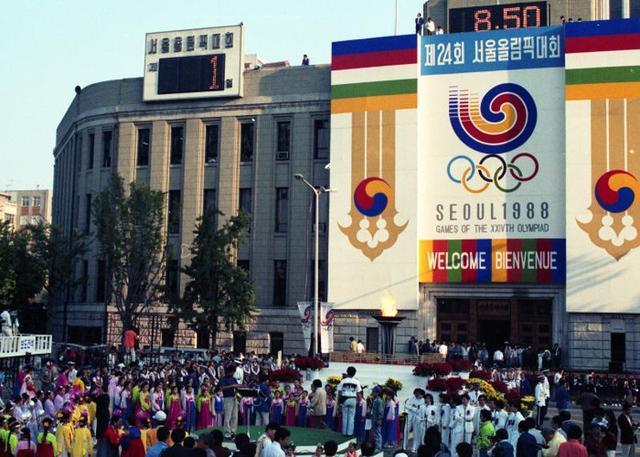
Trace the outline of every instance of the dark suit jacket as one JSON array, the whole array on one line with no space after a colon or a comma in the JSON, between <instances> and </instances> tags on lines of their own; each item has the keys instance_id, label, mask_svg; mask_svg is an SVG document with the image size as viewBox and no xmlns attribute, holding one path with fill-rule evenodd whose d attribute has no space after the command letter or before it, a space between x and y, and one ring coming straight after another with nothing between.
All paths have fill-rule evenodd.
<instances>
[{"instance_id":1,"label":"dark suit jacket","mask_svg":"<svg viewBox=\"0 0 640 457\"><path fill-rule=\"evenodd\" d=\"M619 415L617 420L620 432L620 444L634 444L634 431L630 419L623 413Z\"/></svg>"},{"instance_id":2,"label":"dark suit jacket","mask_svg":"<svg viewBox=\"0 0 640 457\"><path fill-rule=\"evenodd\" d=\"M162 452L161 457L191 457L192 450L184 447L180 444L174 444L174 445L166 449Z\"/></svg>"},{"instance_id":3,"label":"dark suit jacket","mask_svg":"<svg viewBox=\"0 0 640 457\"><path fill-rule=\"evenodd\" d=\"M527 432L523 432L519 437L517 442L516 457L536 457L538 452L537 446L537 442L534 436Z\"/></svg>"}]
</instances>

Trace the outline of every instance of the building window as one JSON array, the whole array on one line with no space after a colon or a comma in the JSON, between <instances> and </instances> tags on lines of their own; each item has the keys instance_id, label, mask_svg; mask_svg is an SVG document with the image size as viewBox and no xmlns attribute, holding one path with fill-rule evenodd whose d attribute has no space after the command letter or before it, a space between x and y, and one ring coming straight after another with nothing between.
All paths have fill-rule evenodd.
<instances>
[{"instance_id":1,"label":"building window","mask_svg":"<svg viewBox=\"0 0 640 457\"><path fill-rule=\"evenodd\" d=\"M31 205L36 208L40 208L41 206L41 197L39 196L34 196L32 200L33 204Z\"/></svg>"},{"instance_id":2,"label":"building window","mask_svg":"<svg viewBox=\"0 0 640 457\"><path fill-rule=\"evenodd\" d=\"M239 209L250 215L252 212L252 188L239 188Z\"/></svg>"},{"instance_id":3,"label":"building window","mask_svg":"<svg viewBox=\"0 0 640 457\"><path fill-rule=\"evenodd\" d=\"M314 120L314 159L329 159L329 148L330 144L329 129L329 120Z\"/></svg>"},{"instance_id":4,"label":"building window","mask_svg":"<svg viewBox=\"0 0 640 457\"><path fill-rule=\"evenodd\" d=\"M93 169L94 165L95 140L95 135L94 133L90 133L88 137L89 137L89 151L88 164L87 169Z\"/></svg>"},{"instance_id":5,"label":"building window","mask_svg":"<svg viewBox=\"0 0 640 457\"><path fill-rule=\"evenodd\" d=\"M219 145L219 125L206 125L205 144L205 163L209 164L216 163L218 159Z\"/></svg>"},{"instance_id":6,"label":"building window","mask_svg":"<svg viewBox=\"0 0 640 457\"><path fill-rule=\"evenodd\" d=\"M166 283L168 295L169 299L174 302L177 301L179 294L179 267L178 260L172 259L167 262L166 275Z\"/></svg>"},{"instance_id":7,"label":"building window","mask_svg":"<svg viewBox=\"0 0 640 457\"><path fill-rule=\"evenodd\" d=\"M102 164L103 168L110 168L112 159L112 149L113 131L106 131L102 133L103 147L103 162Z\"/></svg>"},{"instance_id":8,"label":"building window","mask_svg":"<svg viewBox=\"0 0 640 457\"><path fill-rule=\"evenodd\" d=\"M276 355L280 352L283 352L284 348L284 337L282 332L269 332L270 348L270 354Z\"/></svg>"},{"instance_id":9,"label":"building window","mask_svg":"<svg viewBox=\"0 0 640 457\"><path fill-rule=\"evenodd\" d=\"M237 354L238 353L246 353L247 332L241 331L234 331L233 334L233 352Z\"/></svg>"},{"instance_id":10,"label":"building window","mask_svg":"<svg viewBox=\"0 0 640 457\"><path fill-rule=\"evenodd\" d=\"M277 122L277 141L276 160L289 160L290 142L290 122L286 121L287 122Z\"/></svg>"},{"instance_id":11,"label":"building window","mask_svg":"<svg viewBox=\"0 0 640 457\"><path fill-rule=\"evenodd\" d=\"M171 128L171 137L170 160L170 165L178 165L182 163L184 140L184 128L180 126L175 126Z\"/></svg>"},{"instance_id":12,"label":"building window","mask_svg":"<svg viewBox=\"0 0 640 457\"><path fill-rule=\"evenodd\" d=\"M216 189L204 189L203 202L203 214L206 214L208 211L215 210L217 206L217 196Z\"/></svg>"},{"instance_id":13,"label":"building window","mask_svg":"<svg viewBox=\"0 0 640 457\"><path fill-rule=\"evenodd\" d=\"M178 190L170 190L168 196L168 234L178 234L180 231L180 221L181 199L181 192Z\"/></svg>"},{"instance_id":14,"label":"building window","mask_svg":"<svg viewBox=\"0 0 640 457\"><path fill-rule=\"evenodd\" d=\"M241 124L241 162L251 162L253 159L254 137L254 123L245 123Z\"/></svg>"},{"instance_id":15,"label":"building window","mask_svg":"<svg viewBox=\"0 0 640 457\"><path fill-rule=\"evenodd\" d=\"M21 199L21 206L24 207L29 207L30 205L31 200L29 196L22 196Z\"/></svg>"},{"instance_id":16,"label":"building window","mask_svg":"<svg viewBox=\"0 0 640 457\"><path fill-rule=\"evenodd\" d=\"M85 199L85 222L84 226L86 235L90 233L90 228L92 213L92 194L86 194Z\"/></svg>"},{"instance_id":17,"label":"building window","mask_svg":"<svg viewBox=\"0 0 640 457\"><path fill-rule=\"evenodd\" d=\"M274 260L274 279L273 300L274 306L286 306L287 281L287 260Z\"/></svg>"},{"instance_id":18,"label":"building window","mask_svg":"<svg viewBox=\"0 0 640 457\"><path fill-rule=\"evenodd\" d=\"M288 230L288 188L276 188L276 206L275 229L276 233L286 233Z\"/></svg>"},{"instance_id":19,"label":"building window","mask_svg":"<svg viewBox=\"0 0 640 457\"><path fill-rule=\"evenodd\" d=\"M88 299L88 261L83 259L82 264L82 268L81 287L81 292L80 303L86 303Z\"/></svg>"},{"instance_id":20,"label":"building window","mask_svg":"<svg viewBox=\"0 0 640 457\"><path fill-rule=\"evenodd\" d=\"M98 260L97 265L96 295L96 302L101 303L105 302L106 278L106 264L105 260Z\"/></svg>"},{"instance_id":21,"label":"building window","mask_svg":"<svg viewBox=\"0 0 640 457\"><path fill-rule=\"evenodd\" d=\"M138 128L137 154L137 166L149 166L150 141L150 128Z\"/></svg>"}]
</instances>

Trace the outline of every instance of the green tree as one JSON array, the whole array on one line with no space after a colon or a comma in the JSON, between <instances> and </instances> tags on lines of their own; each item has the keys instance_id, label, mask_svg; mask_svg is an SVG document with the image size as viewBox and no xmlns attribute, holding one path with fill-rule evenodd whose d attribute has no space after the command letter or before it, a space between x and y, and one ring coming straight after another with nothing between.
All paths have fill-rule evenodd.
<instances>
[{"instance_id":1,"label":"green tree","mask_svg":"<svg viewBox=\"0 0 640 457\"><path fill-rule=\"evenodd\" d=\"M105 301L114 305L121 318L124 329L132 326L139 316L160 300L165 270L165 259L166 251L164 229L165 193L158 191L153 191L145 183L131 182L127 193L122 178L114 174L106 187L96 198L93 213L96 230L96 235L100 248L100 255L105 260L107 268Z\"/></svg>"},{"instance_id":2,"label":"green tree","mask_svg":"<svg viewBox=\"0 0 640 457\"><path fill-rule=\"evenodd\" d=\"M0 223L0 309L5 309L13 305L16 283L16 272L13 264L14 254L14 242L15 234L11 226L7 221Z\"/></svg>"},{"instance_id":3,"label":"green tree","mask_svg":"<svg viewBox=\"0 0 640 457\"><path fill-rule=\"evenodd\" d=\"M237 265L235 255L240 242L245 239L250 221L249 216L243 212L236 216L229 218L218 230L217 221L218 210L207 210L199 220L194 232L195 237L190 250L192 256L190 264L181 270L191 279L186 285L183 299L173 306L178 315L196 329L207 328L214 347L221 324L227 330L243 330L247 321L255 310L253 284L247 271Z\"/></svg>"}]
</instances>

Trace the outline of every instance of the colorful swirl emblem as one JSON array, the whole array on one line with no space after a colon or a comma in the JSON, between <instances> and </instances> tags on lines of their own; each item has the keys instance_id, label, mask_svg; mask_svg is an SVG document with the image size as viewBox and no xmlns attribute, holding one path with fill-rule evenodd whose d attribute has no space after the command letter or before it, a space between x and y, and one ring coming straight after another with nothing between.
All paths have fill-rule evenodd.
<instances>
[{"instance_id":1,"label":"colorful swirl emblem","mask_svg":"<svg viewBox=\"0 0 640 457\"><path fill-rule=\"evenodd\" d=\"M359 183L354 192L354 202L357 210L366 217L374 217L380 215L386 209L392 191L390 185L383 179L375 177L365 179Z\"/></svg>"},{"instance_id":2,"label":"colorful swirl emblem","mask_svg":"<svg viewBox=\"0 0 640 457\"><path fill-rule=\"evenodd\" d=\"M629 209L634 202L636 194L640 194L640 185L635 176L628 172L623 170L610 170L602 175L597 181L595 185L595 197L601 207L605 210L612 213L620 213Z\"/></svg>"},{"instance_id":3,"label":"colorful swirl emblem","mask_svg":"<svg viewBox=\"0 0 640 457\"><path fill-rule=\"evenodd\" d=\"M462 90L455 86L451 87L449 91L449 116L452 127L459 139L468 147L479 152L489 154L498 154L511 151L521 146L529 139L535 128L537 121L537 110L533 98L526 89L516 83L502 83L489 90L479 103L477 94L470 94L468 90Z\"/></svg>"}]
</instances>

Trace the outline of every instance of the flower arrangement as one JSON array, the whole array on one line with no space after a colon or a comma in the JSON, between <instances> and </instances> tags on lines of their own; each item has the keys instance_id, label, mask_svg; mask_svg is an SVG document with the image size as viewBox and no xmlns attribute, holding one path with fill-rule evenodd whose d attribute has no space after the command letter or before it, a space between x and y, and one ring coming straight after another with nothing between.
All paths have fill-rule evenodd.
<instances>
[{"instance_id":1,"label":"flower arrangement","mask_svg":"<svg viewBox=\"0 0 640 457\"><path fill-rule=\"evenodd\" d=\"M489 381L491 378L491 372L490 372L486 370L479 370L475 369L470 372L469 378L473 378L482 379L482 380Z\"/></svg>"},{"instance_id":2,"label":"flower arrangement","mask_svg":"<svg viewBox=\"0 0 640 457\"><path fill-rule=\"evenodd\" d=\"M504 399L504 395L496 390L490 383L485 380L477 378L470 378L467 382L467 388L471 388L477 384L480 391L486 396L488 400Z\"/></svg>"},{"instance_id":3,"label":"flower arrangement","mask_svg":"<svg viewBox=\"0 0 640 457\"><path fill-rule=\"evenodd\" d=\"M335 376L329 376L326 380L326 384L331 386L335 389L336 386L341 382L342 378L343 377L339 376L333 375Z\"/></svg>"},{"instance_id":4,"label":"flower arrangement","mask_svg":"<svg viewBox=\"0 0 640 457\"><path fill-rule=\"evenodd\" d=\"M509 389L505 394L505 400L507 403L520 404L521 402L521 397L519 391L516 389Z\"/></svg>"},{"instance_id":5,"label":"flower arrangement","mask_svg":"<svg viewBox=\"0 0 640 457\"><path fill-rule=\"evenodd\" d=\"M289 383L293 382L297 380L301 380L302 376L298 370L286 367L278 370L274 370L269 377L270 381L289 382Z\"/></svg>"},{"instance_id":6,"label":"flower arrangement","mask_svg":"<svg viewBox=\"0 0 640 457\"><path fill-rule=\"evenodd\" d=\"M535 398L532 396L525 396L521 398L520 402L521 406L520 411L526 418L529 415L533 408L533 406L535 402Z\"/></svg>"},{"instance_id":7,"label":"flower arrangement","mask_svg":"<svg viewBox=\"0 0 640 457\"><path fill-rule=\"evenodd\" d=\"M458 377L453 377L451 378L434 378L430 380L427 385L427 389L433 391L442 392L446 392L452 395L457 393L465 384L465 380Z\"/></svg>"},{"instance_id":8,"label":"flower arrangement","mask_svg":"<svg viewBox=\"0 0 640 457\"><path fill-rule=\"evenodd\" d=\"M420 363L414 368L413 373L416 376L447 376L453 371L453 367L448 363Z\"/></svg>"},{"instance_id":9,"label":"flower arrangement","mask_svg":"<svg viewBox=\"0 0 640 457\"><path fill-rule=\"evenodd\" d=\"M427 386L427 390L435 391L439 392L443 392L447 390L447 386L446 379L442 378L433 378L428 381Z\"/></svg>"},{"instance_id":10,"label":"flower arrangement","mask_svg":"<svg viewBox=\"0 0 640 457\"><path fill-rule=\"evenodd\" d=\"M470 372L473 365L471 361L467 360L452 360L450 363L452 367L454 372Z\"/></svg>"},{"instance_id":11,"label":"flower arrangement","mask_svg":"<svg viewBox=\"0 0 640 457\"><path fill-rule=\"evenodd\" d=\"M491 381L490 383L493 388L498 392L504 394L506 394L509 390L509 389L506 383L505 383L501 381L497 380L495 381Z\"/></svg>"},{"instance_id":12,"label":"flower arrangement","mask_svg":"<svg viewBox=\"0 0 640 457\"><path fill-rule=\"evenodd\" d=\"M403 386L402 382L397 379L391 377L387 379L385 383L385 387L397 393L401 390L402 390Z\"/></svg>"},{"instance_id":13,"label":"flower arrangement","mask_svg":"<svg viewBox=\"0 0 640 457\"><path fill-rule=\"evenodd\" d=\"M297 369L301 370L305 370L309 369L314 370L324 368L324 362L320 358L314 357L296 357L294 363Z\"/></svg>"}]
</instances>

